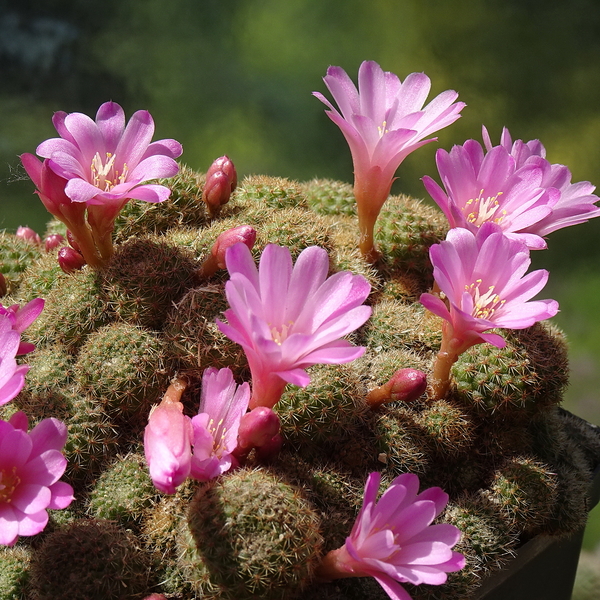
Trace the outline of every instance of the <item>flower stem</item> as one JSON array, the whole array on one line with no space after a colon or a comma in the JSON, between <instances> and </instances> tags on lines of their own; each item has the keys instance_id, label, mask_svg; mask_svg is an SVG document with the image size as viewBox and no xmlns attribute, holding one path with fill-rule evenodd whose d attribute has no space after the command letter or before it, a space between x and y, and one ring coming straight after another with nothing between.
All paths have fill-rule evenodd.
<instances>
[{"instance_id":1,"label":"flower stem","mask_svg":"<svg viewBox=\"0 0 600 600\"><path fill-rule=\"evenodd\" d=\"M439 400L444 398L448 391L450 383L450 374L451 368L458 358L458 354L440 350L436 356L434 364L432 377L429 380L431 392L430 397L431 400Z\"/></svg>"}]
</instances>

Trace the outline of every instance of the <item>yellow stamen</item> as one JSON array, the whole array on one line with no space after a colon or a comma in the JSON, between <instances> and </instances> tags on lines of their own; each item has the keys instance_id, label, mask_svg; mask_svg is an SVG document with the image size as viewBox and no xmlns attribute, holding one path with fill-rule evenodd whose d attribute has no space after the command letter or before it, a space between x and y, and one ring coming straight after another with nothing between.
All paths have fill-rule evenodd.
<instances>
[{"instance_id":1,"label":"yellow stamen","mask_svg":"<svg viewBox=\"0 0 600 600\"><path fill-rule=\"evenodd\" d=\"M504 193L500 191L494 196L484 197L484 189L481 189L478 197L467 201L463 210L466 214L466 220L474 225L479 226L488 221L500 223L507 214L506 210L502 210L500 215L493 219L500 206L497 198Z\"/></svg>"},{"instance_id":2,"label":"yellow stamen","mask_svg":"<svg viewBox=\"0 0 600 600\"><path fill-rule=\"evenodd\" d=\"M20 483L20 479L17 475L17 468L13 467L10 471L0 471L0 503L11 503L11 498L15 490Z\"/></svg>"},{"instance_id":3,"label":"yellow stamen","mask_svg":"<svg viewBox=\"0 0 600 600\"><path fill-rule=\"evenodd\" d=\"M495 286L491 284L486 292L482 294L480 290L482 279L477 279L475 283L469 284L465 284L465 290L472 295L474 303L472 314L475 318L490 320L498 309L502 307L506 301L502 299L494 292Z\"/></svg>"},{"instance_id":4,"label":"yellow stamen","mask_svg":"<svg viewBox=\"0 0 600 600\"><path fill-rule=\"evenodd\" d=\"M109 191L115 186L125 181L128 174L128 166L124 162L122 174L114 169L116 155L109 152L106 153L106 159L104 163L99 153L97 152L92 160L91 167L92 182L94 186L105 191Z\"/></svg>"}]
</instances>

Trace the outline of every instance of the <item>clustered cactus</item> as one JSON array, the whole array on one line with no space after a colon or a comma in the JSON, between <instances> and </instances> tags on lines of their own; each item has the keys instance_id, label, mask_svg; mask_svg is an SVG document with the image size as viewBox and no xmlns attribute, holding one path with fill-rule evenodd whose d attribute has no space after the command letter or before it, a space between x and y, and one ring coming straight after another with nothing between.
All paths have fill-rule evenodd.
<instances>
[{"instance_id":1,"label":"clustered cactus","mask_svg":"<svg viewBox=\"0 0 600 600\"><path fill-rule=\"evenodd\" d=\"M53 415L68 424L70 434L64 451L69 463L65 478L75 489L76 501L65 511L51 511L51 522L43 533L0 550L0 599L63 600L134 600L158 591L170 598L343 600L388 598L371 578L345 579L330 583L315 582L314 572L321 556L345 542L361 504L365 477L378 470L386 483L407 470L420 476L422 486L442 486L451 498L440 520L457 526L464 535L455 549L466 556L466 566L441 586L405 586L416 600L468 598L484 577L505 565L519 545L536 534L566 535L584 526L588 508L587 483L600 456L600 442L558 407L567 381L567 357L564 337L554 326L539 323L528 329L508 333L505 349L479 343L462 354L453 369L454 379L446 398L432 402L424 396L371 409L364 399L370 390L385 383L397 369L407 367L429 372L441 339L441 319L425 310L417 299L433 285L428 247L444 238L447 229L441 214L404 195L390 198L374 235L382 255L379 263L368 262L357 252L350 186L336 181L295 182L273 177L246 177L214 217L209 216L202 201L204 176L184 167L179 175L161 182L173 189L171 198L159 204L129 203L115 222L115 252L105 269L62 273L45 254L30 249L26 242L5 232L0 239L9 295L2 304L23 303L43 294L46 310L23 337L37 345L24 391L0 412L2 418L21 408L35 422ZM202 372L207 366L231 367L237 382L250 380L245 354L214 325L227 305L224 295L225 271L218 271L206 280L197 273L220 232L245 223L256 228L255 258L269 242L288 246L294 259L307 246L318 245L329 252L331 272L350 269L370 280L373 317L353 335L353 341L368 348L362 358L345 365L317 365L311 369L311 384L305 389L288 386L277 406L284 443L281 454L264 463L251 452L242 467L204 484L188 480L173 496L159 494L148 478L141 443L150 410L176 375L188 382L181 401L188 416L197 413Z\"/></svg>"}]
</instances>

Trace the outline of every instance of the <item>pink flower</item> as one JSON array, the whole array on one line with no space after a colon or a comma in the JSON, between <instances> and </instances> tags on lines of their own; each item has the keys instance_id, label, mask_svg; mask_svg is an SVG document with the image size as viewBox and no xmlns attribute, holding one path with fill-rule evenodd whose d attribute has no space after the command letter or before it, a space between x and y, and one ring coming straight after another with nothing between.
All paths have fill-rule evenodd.
<instances>
[{"instance_id":1,"label":"pink flower","mask_svg":"<svg viewBox=\"0 0 600 600\"><path fill-rule=\"evenodd\" d=\"M399 583L440 585L446 582L448 572L458 571L464 567L466 559L460 554L451 549L460 539L461 533L455 526L448 524L431 524L442 512L448 501L448 496L440 487L429 488L418 494L419 480L416 475L408 473L397 476L377 502L377 497L381 476L375 472L370 474L366 482L363 505L350 535L342 547L329 553L316 573L323 579L370 576L375 578L392 600L410 600L410 596Z\"/></svg>"},{"instance_id":2,"label":"pink flower","mask_svg":"<svg viewBox=\"0 0 600 600\"><path fill-rule=\"evenodd\" d=\"M258 270L246 245L239 243L226 250L226 263L231 278L226 284L226 295L231 308L224 312L229 324L216 321L220 330L244 348L252 374L252 396L250 407L262 406L273 407L279 399L287 382L304 387L311 381L305 369L315 364L339 364L354 360L364 353L364 347L356 347L341 338L364 324L371 314L370 307L362 305L370 291L370 285L362 276L340 271L328 278L329 258L325 250L315 246L307 248L300 253L294 266L288 248L270 244L263 251Z\"/></svg>"},{"instance_id":3,"label":"pink flower","mask_svg":"<svg viewBox=\"0 0 600 600\"><path fill-rule=\"evenodd\" d=\"M39 298L35 298L22 307L16 304L5 308L0 302L0 319L4 315L11 323L13 330L20 334L28 328L32 324L42 311L46 300ZM20 341L16 355L23 355L35 350L35 345L26 342Z\"/></svg>"},{"instance_id":4,"label":"pink flower","mask_svg":"<svg viewBox=\"0 0 600 600\"><path fill-rule=\"evenodd\" d=\"M566 166L558 164L552 164L545 159L546 153L544 146L537 139L526 142L518 139L513 143L508 129L504 128L501 137L500 145L506 149L515 160L517 169L527 165L535 165L542 169L543 176L542 181L542 187L557 189L560 194L558 201L552 206L552 212L532 225L526 228L525 233L545 236L552 232L565 227L585 222L592 218L600 216L600 208L595 204L600 199L593 193L596 187L588 182L571 183L571 173ZM485 126L483 132L483 139L488 151L492 150L492 143Z\"/></svg>"},{"instance_id":5,"label":"pink flower","mask_svg":"<svg viewBox=\"0 0 600 600\"><path fill-rule=\"evenodd\" d=\"M41 143L36 150L37 154L46 160L41 164L32 155L24 154L21 158L25 168L38 188L38 194L50 212L65 223L75 238L87 263L94 268L101 268L107 263L113 252L111 235L117 215L129 198L159 203L169 197L170 189L161 185L144 183L149 180L174 176L178 171L178 166L174 159L182 154L182 146L171 138L150 143L154 132L154 121L148 111L136 111L127 125L123 109L112 101L100 106L95 121L82 113L54 113L53 122L60 136Z\"/></svg>"},{"instance_id":6,"label":"pink flower","mask_svg":"<svg viewBox=\"0 0 600 600\"><path fill-rule=\"evenodd\" d=\"M29 369L28 365L18 365L15 358L17 354L20 344L20 336L18 332L13 329L13 323L9 315L0 315L0 405L4 405L16 397L23 387L25 383L25 376Z\"/></svg>"},{"instance_id":7,"label":"pink flower","mask_svg":"<svg viewBox=\"0 0 600 600\"><path fill-rule=\"evenodd\" d=\"M191 476L202 481L210 480L229 470L236 462L232 454L238 444L238 432L241 418L246 412L250 398L250 388L247 382L237 387L230 369L207 368L203 375L199 414L192 418L192 422L194 434L193 441L194 446L192 459Z\"/></svg>"},{"instance_id":8,"label":"pink flower","mask_svg":"<svg viewBox=\"0 0 600 600\"><path fill-rule=\"evenodd\" d=\"M488 342L502 349L506 344L504 338L496 333L484 333L493 328L523 329L558 313L558 303L554 300L529 301L546 285L548 275L547 270L538 270L525 275L530 263L529 251L522 241L506 237L499 226L490 222L485 222L476 234L466 229L456 228L449 231L446 240L430 247L430 258L434 268L434 279L447 300L447 304L439 296L425 293L420 296L421 303L428 309L445 320L442 332L442 344L434 365L434 371L430 381L434 398L442 398L446 393L449 385L450 369L460 354L473 345L483 342Z\"/></svg>"},{"instance_id":9,"label":"pink flower","mask_svg":"<svg viewBox=\"0 0 600 600\"><path fill-rule=\"evenodd\" d=\"M43 420L27 434L28 420L24 412L17 412L7 421L0 420L0 544L11 546L15 543L20 535L27 536L35 535L44 529L48 520L47 509L64 509L73 501L73 489L69 484L59 481L65 470L67 462L61 452L67 437L67 429L64 423L53 418Z\"/></svg>"},{"instance_id":10,"label":"pink flower","mask_svg":"<svg viewBox=\"0 0 600 600\"><path fill-rule=\"evenodd\" d=\"M491 148L485 154L481 145L474 140L467 140L463 146L454 146L449 153L442 149L436 152L436 162L445 191L430 177L423 177L423 182L428 192L444 213L451 227L467 228L474 233L486 222L493 222L500 226L503 232L510 237L518 237L532 249L546 248L546 242L535 232L535 224L552 214L553 206L559 201L560 193L545 181L545 166L538 161L519 161L502 145ZM530 150L527 146L519 154Z\"/></svg>"},{"instance_id":11,"label":"pink flower","mask_svg":"<svg viewBox=\"0 0 600 600\"><path fill-rule=\"evenodd\" d=\"M498 226L488 222L475 234L466 229L456 228L449 231L446 240L430 247L430 256L434 269L434 279L449 301L449 307L437 296L430 294L422 294L420 300L424 306L450 323L454 338L460 346L485 341L499 347L504 347L506 342L500 335L483 333L492 328L522 329L553 316L558 312L558 303L554 300L529 301L545 286L549 273L544 269L525 274L531 262L528 249L522 242L506 237Z\"/></svg>"},{"instance_id":12,"label":"pink flower","mask_svg":"<svg viewBox=\"0 0 600 600\"><path fill-rule=\"evenodd\" d=\"M365 61L360 65L358 77L358 90L344 70L339 67L329 67L324 81L338 106L339 111L319 92L312 93L329 108L326 112L333 122L339 126L349 145L353 159L355 180L354 189L357 205L361 238L361 249L366 256L373 251L373 226L391 188L396 170L405 157L419 147L437 138L423 139L454 122L465 104L461 102L455 103L458 94L451 90L442 93L423 108L431 86L430 79L423 73L411 73L403 82L393 73L383 71L379 65L372 61Z\"/></svg>"},{"instance_id":13,"label":"pink flower","mask_svg":"<svg viewBox=\"0 0 600 600\"><path fill-rule=\"evenodd\" d=\"M191 444L193 437L193 430L190 418L183 414L183 405L178 401L173 401L167 392L164 400L150 412L149 420L144 432L144 443L145 455L149 470L150 476L156 488L165 493L170 494L175 493L176 489L189 476L191 469Z\"/></svg>"},{"instance_id":14,"label":"pink flower","mask_svg":"<svg viewBox=\"0 0 600 600\"><path fill-rule=\"evenodd\" d=\"M50 159L50 167L58 175L67 180L65 193L72 200L90 205L119 204L133 198L151 202L161 202L169 196L170 190L164 186L155 184L143 184L147 180L174 176L178 171L178 166L174 159L182 154L182 146L174 140L167 139L150 143L154 130L154 121L148 111L137 111L126 125L124 110L116 102L106 102L100 106L94 122L87 114L56 112L53 118L53 123L61 137L47 140L39 145L36 152L41 157Z\"/></svg>"},{"instance_id":15,"label":"pink flower","mask_svg":"<svg viewBox=\"0 0 600 600\"><path fill-rule=\"evenodd\" d=\"M236 462L232 454L236 447L240 420L247 409L251 391L247 382L237 387L230 369L207 368L203 374L202 389L198 415L191 418L183 414L183 404L179 401L185 389L185 382L176 379L169 387L161 403L151 411L144 435L144 447L150 475L156 488L165 493L173 494L188 476L204 481L214 478L230 469Z\"/></svg>"}]
</instances>

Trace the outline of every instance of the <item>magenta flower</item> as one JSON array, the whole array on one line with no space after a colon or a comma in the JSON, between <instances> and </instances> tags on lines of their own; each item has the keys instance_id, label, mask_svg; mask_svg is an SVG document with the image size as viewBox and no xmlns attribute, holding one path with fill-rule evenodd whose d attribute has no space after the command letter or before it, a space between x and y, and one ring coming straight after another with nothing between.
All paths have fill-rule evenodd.
<instances>
[{"instance_id":1,"label":"magenta flower","mask_svg":"<svg viewBox=\"0 0 600 600\"><path fill-rule=\"evenodd\" d=\"M461 570L465 564L464 556L451 549L460 540L461 534L459 529L449 524L431 524L442 512L448 501L448 496L440 487L429 488L418 494L419 480L416 475L408 473L396 477L378 502L377 497L381 476L376 472L369 475L366 483L363 504L350 535L342 547L329 553L316 573L323 579L330 580L338 578L373 576L393 600L410 600L410 596L399 583L440 585L447 581L447 573Z\"/></svg>"},{"instance_id":2,"label":"magenta flower","mask_svg":"<svg viewBox=\"0 0 600 600\"><path fill-rule=\"evenodd\" d=\"M192 456L191 447L193 436L193 429L191 419L183 413L183 405L177 400L173 401L167 392L164 400L150 412L149 420L144 432L144 448L150 476L156 488L167 494L173 494L178 486L183 483L190 473Z\"/></svg>"},{"instance_id":3,"label":"magenta flower","mask_svg":"<svg viewBox=\"0 0 600 600\"><path fill-rule=\"evenodd\" d=\"M421 294L420 301L427 309L444 319L442 344L430 383L437 397L446 393L448 385L450 368L461 353L471 346L483 342L488 342L500 348L505 346L505 340L497 333L484 333L493 328L523 329L558 313L558 303L553 300L530 301L546 284L548 277L547 270L538 270L525 275L530 263L529 251L522 241L506 237L498 225L488 222L482 225L477 234L462 228L450 229L446 240L430 247L430 258L434 268L434 278L441 291L445 294L448 304L435 294Z\"/></svg>"},{"instance_id":4,"label":"magenta flower","mask_svg":"<svg viewBox=\"0 0 600 600\"><path fill-rule=\"evenodd\" d=\"M47 509L64 509L73 501L73 488L68 484L59 480L65 471L67 462L61 452L67 437L67 429L64 423L53 418L43 420L27 434L28 420L24 412L17 412L7 421L0 420L0 544L11 546L15 543L20 535L27 536L35 535L44 529L48 521Z\"/></svg>"},{"instance_id":5,"label":"magenta flower","mask_svg":"<svg viewBox=\"0 0 600 600\"><path fill-rule=\"evenodd\" d=\"M513 143L508 129L504 128L501 137L500 145L506 149L515 160L517 169L527 165L534 165L539 167L543 172L542 186L546 188L553 188L560 193L559 199L552 207L552 212L525 229L525 233L545 236L561 228L582 223L600 215L600 208L595 204L600 199L593 193L596 187L588 182L571 183L571 173L566 166L558 164L551 164L545 158L546 152L544 147L538 139L525 142L517 140ZM492 143L485 126L483 132L484 143L489 152L492 148Z\"/></svg>"},{"instance_id":6,"label":"magenta flower","mask_svg":"<svg viewBox=\"0 0 600 600\"><path fill-rule=\"evenodd\" d=\"M361 238L360 247L364 255L374 259L373 230L375 221L390 191L395 172L403 160L414 150L437 138L423 139L454 122L465 104L461 102L455 103L458 94L451 90L445 91L423 108L431 86L430 79L423 73L411 73L403 82L393 73L383 71L379 65L372 61L365 61L360 65L358 77L358 90L344 70L339 67L329 67L324 81L338 106L339 111L319 92L312 93L330 109L325 112L341 130L349 145L353 159L355 180L354 191L356 199Z\"/></svg>"},{"instance_id":7,"label":"magenta flower","mask_svg":"<svg viewBox=\"0 0 600 600\"><path fill-rule=\"evenodd\" d=\"M191 469L191 476L202 481L210 480L227 471L235 465L236 461L232 454L238 443L238 432L241 418L246 412L250 399L250 388L247 382L237 387L230 369L207 368L203 375L199 414L192 418L194 435L193 440L194 445Z\"/></svg>"},{"instance_id":8,"label":"magenta flower","mask_svg":"<svg viewBox=\"0 0 600 600\"><path fill-rule=\"evenodd\" d=\"M13 320L9 314L0 314L0 405L4 405L16 397L23 387L25 383L25 376L29 369L28 365L17 365L16 357L20 346L20 333L13 328Z\"/></svg>"},{"instance_id":9,"label":"magenta flower","mask_svg":"<svg viewBox=\"0 0 600 600\"><path fill-rule=\"evenodd\" d=\"M430 177L423 177L423 182L428 192L444 213L451 227L467 228L474 233L486 222L497 223L508 237L518 237L532 249L546 248L546 242L536 233L529 233L535 229L535 224L552 214L553 207L559 200L560 192L544 182L544 166L537 161L518 163L517 159L502 145L491 148L485 154L481 145L474 140L467 140L463 146L454 146L449 153L442 149L436 152L436 164L446 192Z\"/></svg>"},{"instance_id":10,"label":"magenta flower","mask_svg":"<svg viewBox=\"0 0 600 600\"><path fill-rule=\"evenodd\" d=\"M226 294L230 307L225 313L228 325L217 320L219 330L244 348L252 374L252 397L249 407L264 406L272 408L280 398L286 383L305 387L311 381L305 369L315 364L338 364L351 361L361 356L366 349L354 346L341 338L364 324L371 314L371 308L362 304L370 293L370 284L361 276L346 272L339 272L328 278L329 258L325 250L315 246L307 248L300 253L294 266L288 248L270 244L263 251L258 270L246 245L238 243L227 250L225 261L231 278L226 284Z\"/></svg>"},{"instance_id":11,"label":"magenta flower","mask_svg":"<svg viewBox=\"0 0 600 600\"><path fill-rule=\"evenodd\" d=\"M174 176L178 171L178 166L174 159L182 154L182 146L171 138L150 143L154 132L154 121L148 111L136 111L127 124L124 111L117 103L108 102L101 105L94 120L84 114L56 112L52 121L61 137L47 140L39 145L35 152L48 161L38 166L33 155L23 155L22 162L38 188L40 197L51 213L64 222L75 237L88 264L95 267L102 267L113 253L111 235L116 217L128 199L137 199L149 202L160 202L168 198L170 191L166 186L145 183L149 180ZM81 215L72 213L76 208L72 207L65 197L73 203L79 203L87 209L87 224L92 231L87 231ZM48 167L58 178L53 179L43 171ZM62 219L60 214L66 210L67 214ZM66 182L62 191L60 184Z\"/></svg>"},{"instance_id":12,"label":"magenta flower","mask_svg":"<svg viewBox=\"0 0 600 600\"><path fill-rule=\"evenodd\" d=\"M20 334L28 328L32 324L42 311L45 303L44 299L40 298L35 298L22 307L16 304L5 308L0 302L0 319L4 315L11 323L13 330ZM20 341L16 355L23 355L35 350L35 345L27 342Z\"/></svg>"}]
</instances>

